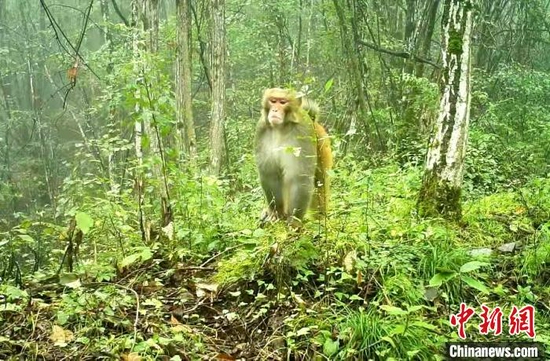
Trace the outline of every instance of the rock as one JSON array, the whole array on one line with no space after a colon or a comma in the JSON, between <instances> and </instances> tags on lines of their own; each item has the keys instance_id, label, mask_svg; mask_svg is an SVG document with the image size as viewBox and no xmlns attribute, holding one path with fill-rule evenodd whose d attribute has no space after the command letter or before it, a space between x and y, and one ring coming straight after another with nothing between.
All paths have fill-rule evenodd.
<instances>
[{"instance_id":1,"label":"rock","mask_svg":"<svg viewBox=\"0 0 550 361\"><path fill-rule=\"evenodd\" d=\"M474 257L485 256L489 256L491 255L493 251L489 248L481 248L477 249L473 249L468 252L469 255Z\"/></svg>"},{"instance_id":2,"label":"rock","mask_svg":"<svg viewBox=\"0 0 550 361\"><path fill-rule=\"evenodd\" d=\"M512 242L501 245L498 249L499 251L505 253L511 253L515 250L516 246L516 242Z\"/></svg>"}]
</instances>

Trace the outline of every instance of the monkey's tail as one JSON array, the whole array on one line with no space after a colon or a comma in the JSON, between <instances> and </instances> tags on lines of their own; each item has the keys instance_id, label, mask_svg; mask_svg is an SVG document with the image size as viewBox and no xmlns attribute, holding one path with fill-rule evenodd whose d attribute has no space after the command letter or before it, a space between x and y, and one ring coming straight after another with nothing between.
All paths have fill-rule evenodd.
<instances>
[{"instance_id":1,"label":"monkey's tail","mask_svg":"<svg viewBox=\"0 0 550 361\"><path fill-rule=\"evenodd\" d=\"M308 114L314 123L319 121L320 112L320 108L317 102L307 98L303 98L302 103L302 107Z\"/></svg>"}]
</instances>

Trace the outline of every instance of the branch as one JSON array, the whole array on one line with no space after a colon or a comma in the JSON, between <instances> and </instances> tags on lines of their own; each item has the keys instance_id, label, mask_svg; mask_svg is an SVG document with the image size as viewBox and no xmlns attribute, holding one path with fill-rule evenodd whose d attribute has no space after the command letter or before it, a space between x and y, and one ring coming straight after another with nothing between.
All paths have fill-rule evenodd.
<instances>
[{"instance_id":1,"label":"branch","mask_svg":"<svg viewBox=\"0 0 550 361\"><path fill-rule=\"evenodd\" d=\"M125 26L129 27L129 23L128 22L120 10L120 9L117 4L115 0L113 0L111 1L114 9L117 14L121 19L125 25Z\"/></svg>"},{"instance_id":2,"label":"branch","mask_svg":"<svg viewBox=\"0 0 550 361\"><path fill-rule=\"evenodd\" d=\"M416 55L403 51L396 51L383 48L371 43L362 40L358 40L358 43L379 52L402 58L409 59L411 58L419 62L431 65L435 68L439 68L441 67L429 59L425 59Z\"/></svg>"}]
</instances>

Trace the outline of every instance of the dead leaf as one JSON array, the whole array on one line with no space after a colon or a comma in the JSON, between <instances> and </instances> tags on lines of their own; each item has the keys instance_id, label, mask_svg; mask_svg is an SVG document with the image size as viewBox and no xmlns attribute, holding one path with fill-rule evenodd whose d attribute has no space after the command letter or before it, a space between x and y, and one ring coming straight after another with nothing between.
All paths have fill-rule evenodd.
<instances>
[{"instance_id":1,"label":"dead leaf","mask_svg":"<svg viewBox=\"0 0 550 361\"><path fill-rule=\"evenodd\" d=\"M141 361L141 356L139 356L139 354L135 352L133 352L129 354L124 354L121 356L123 361Z\"/></svg>"},{"instance_id":2,"label":"dead leaf","mask_svg":"<svg viewBox=\"0 0 550 361\"><path fill-rule=\"evenodd\" d=\"M52 330L52 335L51 333L50 338L54 343L54 345L63 347L64 346L65 346L74 339L74 335L72 331L63 329L62 327L55 325L53 325Z\"/></svg>"},{"instance_id":3,"label":"dead leaf","mask_svg":"<svg viewBox=\"0 0 550 361\"><path fill-rule=\"evenodd\" d=\"M181 323L172 315L171 314L170 323L172 325L180 325Z\"/></svg>"},{"instance_id":4,"label":"dead leaf","mask_svg":"<svg viewBox=\"0 0 550 361\"><path fill-rule=\"evenodd\" d=\"M210 298L213 299L215 294L217 293L218 288L218 284L197 283L196 286L196 293L197 297L201 298L206 297L207 294L209 294Z\"/></svg>"},{"instance_id":5,"label":"dead leaf","mask_svg":"<svg viewBox=\"0 0 550 361\"><path fill-rule=\"evenodd\" d=\"M173 222L170 222L168 225L162 228L163 233L164 233L169 240L173 240L174 238L174 227Z\"/></svg>"},{"instance_id":6,"label":"dead leaf","mask_svg":"<svg viewBox=\"0 0 550 361\"><path fill-rule=\"evenodd\" d=\"M355 250L351 250L353 251L348 252L344 259L343 263L345 268L346 272L351 273L352 269L353 270L355 262L357 258L357 254Z\"/></svg>"},{"instance_id":7,"label":"dead leaf","mask_svg":"<svg viewBox=\"0 0 550 361\"><path fill-rule=\"evenodd\" d=\"M171 330L173 333L193 333L193 329L192 329L188 326L181 324L180 324L172 327Z\"/></svg>"},{"instance_id":8,"label":"dead leaf","mask_svg":"<svg viewBox=\"0 0 550 361\"><path fill-rule=\"evenodd\" d=\"M217 361L218 360L229 360L233 361L237 359L229 355L224 353L221 353L216 356Z\"/></svg>"}]
</instances>

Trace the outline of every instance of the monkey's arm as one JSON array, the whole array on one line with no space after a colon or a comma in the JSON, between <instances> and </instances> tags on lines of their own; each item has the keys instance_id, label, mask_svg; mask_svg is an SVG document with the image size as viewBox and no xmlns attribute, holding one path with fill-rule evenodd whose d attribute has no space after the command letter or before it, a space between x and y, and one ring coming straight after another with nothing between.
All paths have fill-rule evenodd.
<instances>
[{"instance_id":1,"label":"monkey's arm","mask_svg":"<svg viewBox=\"0 0 550 361\"><path fill-rule=\"evenodd\" d=\"M313 191L314 185L312 176L302 174L296 175L289 174L285 178L285 182L289 190L288 209L288 222L292 224L295 222L295 218L302 220L309 207Z\"/></svg>"},{"instance_id":2,"label":"monkey's arm","mask_svg":"<svg viewBox=\"0 0 550 361\"><path fill-rule=\"evenodd\" d=\"M265 210L261 216L261 222L269 221L273 218L285 218L284 207L284 199L282 189L282 180L274 174L270 173L266 175L264 172L264 176L260 175L261 185L268 203L268 207L266 211Z\"/></svg>"}]
</instances>

